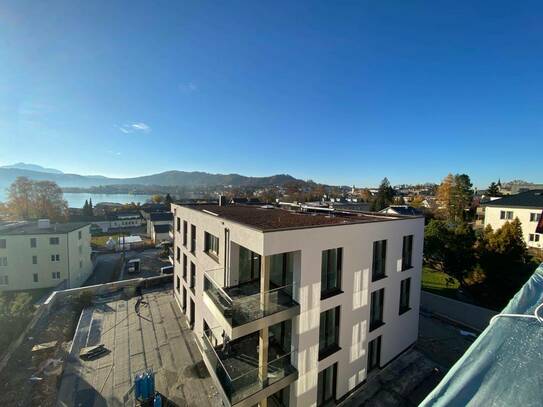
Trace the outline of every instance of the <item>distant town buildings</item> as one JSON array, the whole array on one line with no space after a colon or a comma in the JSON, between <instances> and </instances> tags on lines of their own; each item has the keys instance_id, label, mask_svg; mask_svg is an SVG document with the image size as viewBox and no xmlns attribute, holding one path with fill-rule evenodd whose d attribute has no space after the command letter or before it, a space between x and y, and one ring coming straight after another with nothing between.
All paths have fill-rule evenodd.
<instances>
[{"instance_id":1,"label":"distant town buildings","mask_svg":"<svg viewBox=\"0 0 543 407\"><path fill-rule=\"evenodd\" d=\"M5 222L0 224L0 290L23 290L58 286L64 282L66 288L78 287L92 274L93 266L91 259L90 230L90 223L74 223L52 224L46 219L37 221Z\"/></svg>"}]
</instances>

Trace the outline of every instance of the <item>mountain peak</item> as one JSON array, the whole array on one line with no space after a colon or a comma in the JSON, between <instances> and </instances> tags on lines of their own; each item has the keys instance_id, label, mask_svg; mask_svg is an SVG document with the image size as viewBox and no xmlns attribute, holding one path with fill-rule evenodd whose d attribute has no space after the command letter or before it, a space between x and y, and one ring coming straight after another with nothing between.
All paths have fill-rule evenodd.
<instances>
[{"instance_id":1,"label":"mountain peak","mask_svg":"<svg viewBox=\"0 0 543 407\"><path fill-rule=\"evenodd\" d=\"M43 167L39 165L28 163L19 162L14 164L10 165L1 166L0 168L17 169L27 170L46 173L59 174L63 174L63 172L59 170L56 169Z\"/></svg>"}]
</instances>

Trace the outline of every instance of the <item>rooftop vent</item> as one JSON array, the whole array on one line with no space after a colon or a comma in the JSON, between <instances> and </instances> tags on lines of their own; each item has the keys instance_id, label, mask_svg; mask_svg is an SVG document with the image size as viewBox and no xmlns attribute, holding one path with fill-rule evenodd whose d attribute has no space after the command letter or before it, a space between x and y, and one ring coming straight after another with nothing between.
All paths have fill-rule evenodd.
<instances>
[{"instance_id":1,"label":"rooftop vent","mask_svg":"<svg viewBox=\"0 0 543 407\"><path fill-rule=\"evenodd\" d=\"M50 220L48 219L39 219L38 222L38 229L46 229L50 228Z\"/></svg>"}]
</instances>

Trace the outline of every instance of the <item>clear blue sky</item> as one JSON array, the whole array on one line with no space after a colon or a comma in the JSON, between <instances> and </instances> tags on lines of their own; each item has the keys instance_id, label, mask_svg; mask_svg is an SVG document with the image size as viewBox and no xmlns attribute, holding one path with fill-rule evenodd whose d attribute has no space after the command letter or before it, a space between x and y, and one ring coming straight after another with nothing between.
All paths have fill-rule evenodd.
<instances>
[{"instance_id":1,"label":"clear blue sky","mask_svg":"<svg viewBox=\"0 0 543 407\"><path fill-rule=\"evenodd\" d=\"M386 175L393 184L441 180L448 172L467 172L477 186L486 186L491 180L520 178L542 183L543 111L543 3L539 1L383 1L332 2L256 1L46 1L14 0L0 4L0 165L21 161L59 168L66 172L115 176L133 176L173 169L260 175L283 173L327 183L375 185Z\"/></svg>"}]
</instances>

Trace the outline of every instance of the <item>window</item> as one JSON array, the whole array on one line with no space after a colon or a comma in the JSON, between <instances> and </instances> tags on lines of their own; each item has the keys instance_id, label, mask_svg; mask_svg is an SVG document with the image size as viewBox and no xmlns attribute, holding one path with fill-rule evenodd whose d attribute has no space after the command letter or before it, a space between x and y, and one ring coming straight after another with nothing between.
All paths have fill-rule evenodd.
<instances>
[{"instance_id":1,"label":"window","mask_svg":"<svg viewBox=\"0 0 543 407\"><path fill-rule=\"evenodd\" d=\"M179 264L181 256L181 251L179 247L176 247L176 260Z\"/></svg>"},{"instance_id":2,"label":"window","mask_svg":"<svg viewBox=\"0 0 543 407\"><path fill-rule=\"evenodd\" d=\"M370 322L370 332L377 328L384 324L383 319L384 290L385 289L381 289L376 291L372 292L371 297Z\"/></svg>"},{"instance_id":3,"label":"window","mask_svg":"<svg viewBox=\"0 0 543 407\"><path fill-rule=\"evenodd\" d=\"M56 280L60 280L61 277L60 276L61 273L59 272L52 272L52 279Z\"/></svg>"},{"instance_id":4,"label":"window","mask_svg":"<svg viewBox=\"0 0 543 407\"><path fill-rule=\"evenodd\" d=\"M37 246L37 239L35 238L30 238L30 247L32 248L36 248Z\"/></svg>"},{"instance_id":5,"label":"window","mask_svg":"<svg viewBox=\"0 0 543 407\"><path fill-rule=\"evenodd\" d=\"M56 261L60 261L60 257L59 254L55 254L51 255L51 261L54 262Z\"/></svg>"},{"instance_id":6,"label":"window","mask_svg":"<svg viewBox=\"0 0 543 407\"><path fill-rule=\"evenodd\" d=\"M5 249L6 247L6 243L7 243L6 239L0 239L0 249Z\"/></svg>"},{"instance_id":7,"label":"window","mask_svg":"<svg viewBox=\"0 0 543 407\"><path fill-rule=\"evenodd\" d=\"M79 262L79 268L81 269L83 266L83 262L81 259Z\"/></svg>"},{"instance_id":8,"label":"window","mask_svg":"<svg viewBox=\"0 0 543 407\"><path fill-rule=\"evenodd\" d=\"M402 258L402 271L409 270L412 266L412 259L413 239L413 235L403 236Z\"/></svg>"},{"instance_id":9,"label":"window","mask_svg":"<svg viewBox=\"0 0 543 407\"><path fill-rule=\"evenodd\" d=\"M0 266L7 266L8 264L8 260L7 256L2 256L4 257L0 257Z\"/></svg>"},{"instance_id":10,"label":"window","mask_svg":"<svg viewBox=\"0 0 543 407\"><path fill-rule=\"evenodd\" d=\"M321 273L321 299L326 298L341 292L341 280L342 258L342 248L325 250L322 252Z\"/></svg>"},{"instance_id":11,"label":"window","mask_svg":"<svg viewBox=\"0 0 543 407\"><path fill-rule=\"evenodd\" d=\"M410 305L410 278L401 281L400 298L399 313L400 315L408 311L410 308L409 303Z\"/></svg>"},{"instance_id":12,"label":"window","mask_svg":"<svg viewBox=\"0 0 543 407\"><path fill-rule=\"evenodd\" d=\"M176 290L179 294L180 292L180 280L179 276L176 276Z\"/></svg>"},{"instance_id":13,"label":"window","mask_svg":"<svg viewBox=\"0 0 543 407\"><path fill-rule=\"evenodd\" d=\"M191 274L190 287L193 293L195 292L196 282L196 267L194 263L192 261L190 266L191 270Z\"/></svg>"},{"instance_id":14,"label":"window","mask_svg":"<svg viewBox=\"0 0 543 407\"><path fill-rule=\"evenodd\" d=\"M216 257L218 257L219 253L219 238L207 232L205 232L205 244L204 251L207 253Z\"/></svg>"},{"instance_id":15,"label":"window","mask_svg":"<svg viewBox=\"0 0 543 407\"><path fill-rule=\"evenodd\" d=\"M335 399L335 394L337 375L337 363L321 371L318 375L317 398L317 407L323 406L328 403Z\"/></svg>"},{"instance_id":16,"label":"window","mask_svg":"<svg viewBox=\"0 0 543 407\"><path fill-rule=\"evenodd\" d=\"M6 275L2 276L1 274L0 277L0 286L5 285L5 286L9 285L8 276Z\"/></svg>"},{"instance_id":17,"label":"window","mask_svg":"<svg viewBox=\"0 0 543 407\"><path fill-rule=\"evenodd\" d=\"M181 219L178 217L176 217L176 231L179 232L181 231Z\"/></svg>"},{"instance_id":18,"label":"window","mask_svg":"<svg viewBox=\"0 0 543 407\"><path fill-rule=\"evenodd\" d=\"M190 249L192 253L195 253L196 249L196 227L195 225L191 225L191 249Z\"/></svg>"},{"instance_id":19,"label":"window","mask_svg":"<svg viewBox=\"0 0 543 407\"><path fill-rule=\"evenodd\" d=\"M541 213L530 213L530 222L537 222L539 221L541 217Z\"/></svg>"},{"instance_id":20,"label":"window","mask_svg":"<svg viewBox=\"0 0 543 407\"><path fill-rule=\"evenodd\" d=\"M182 308L183 312L186 312L187 300L187 291L185 287L183 287L182 304Z\"/></svg>"},{"instance_id":21,"label":"window","mask_svg":"<svg viewBox=\"0 0 543 407\"><path fill-rule=\"evenodd\" d=\"M33 282L35 282L35 283L39 281L38 278L38 273L34 273L33 276Z\"/></svg>"},{"instance_id":22,"label":"window","mask_svg":"<svg viewBox=\"0 0 543 407\"><path fill-rule=\"evenodd\" d=\"M191 329L193 329L195 325L195 304L193 300L194 299L190 299L190 308L189 325Z\"/></svg>"},{"instance_id":23,"label":"window","mask_svg":"<svg viewBox=\"0 0 543 407\"><path fill-rule=\"evenodd\" d=\"M78 231L78 239L81 240L82 238L82 231Z\"/></svg>"},{"instance_id":24,"label":"window","mask_svg":"<svg viewBox=\"0 0 543 407\"><path fill-rule=\"evenodd\" d=\"M50 237L49 241L50 243L50 245L59 245L59 237Z\"/></svg>"},{"instance_id":25,"label":"window","mask_svg":"<svg viewBox=\"0 0 543 407\"><path fill-rule=\"evenodd\" d=\"M504 219L509 220L513 219L513 211L500 211L500 219Z\"/></svg>"},{"instance_id":26,"label":"window","mask_svg":"<svg viewBox=\"0 0 543 407\"><path fill-rule=\"evenodd\" d=\"M529 234L529 241L534 242L539 242L540 237L539 234Z\"/></svg>"},{"instance_id":27,"label":"window","mask_svg":"<svg viewBox=\"0 0 543 407\"><path fill-rule=\"evenodd\" d=\"M33 255L32 258L32 264L37 264L37 255Z\"/></svg>"},{"instance_id":28,"label":"window","mask_svg":"<svg viewBox=\"0 0 543 407\"><path fill-rule=\"evenodd\" d=\"M367 368L368 372L369 372L376 368L380 365L381 342L381 336L379 336L373 340L369 342L368 347L368 359Z\"/></svg>"},{"instance_id":29,"label":"window","mask_svg":"<svg viewBox=\"0 0 543 407\"><path fill-rule=\"evenodd\" d=\"M386 265L386 252L387 240L382 240L380 241L375 241L373 244L373 250L372 273L372 281L376 281L385 277Z\"/></svg>"},{"instance_id":30,"label":"window","mask_svg":"<svg viewBox=\"0 0 543 407\"><path fill-rule=\"evenodd\" d=\"M187 239L188 229L188 225L187 221L183 221L183 246L187 247Z\"/></svg>"},{"instance_id":31,"label":"window","mask_svg":"<svg viewBox=\"0 0 543 407\"><path fill-rule=\"evenodd\" d=\"M188 262L186 254L183 254L183 278L186 282L187 280L187 264Z\"/></svg>"},{"instance_id":32,"label":"window","mask_svg":"<svg viewBox=\"0 0 543 407\"><path fill-rule=\"evenodd\" d=\"M325 311L320 314L319 341L319 360L324 358L339 350L339 330L340 308L338 305L338 307Z\"/></svg>"}]
</instances>

